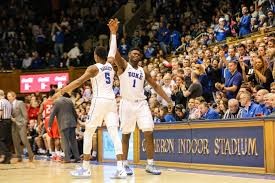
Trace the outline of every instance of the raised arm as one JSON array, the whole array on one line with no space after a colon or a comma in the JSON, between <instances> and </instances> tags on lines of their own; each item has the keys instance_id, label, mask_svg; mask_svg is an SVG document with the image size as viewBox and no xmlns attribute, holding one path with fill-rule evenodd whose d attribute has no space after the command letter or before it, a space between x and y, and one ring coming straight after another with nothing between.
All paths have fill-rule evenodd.
<instances>
[{"instance_id":1,"label":"raised arm","mask_svg":"<svg viewBox=\"0 0 275 183\"><path fill-rule=\"evenodd\" d=\"M94 65L88 67L83 75L69 84L70 85L65 86L62 90L62 92L66 92L69 93L80 86L82 84L86 81L92 77L97 76L95 75L99 72L98 68Z\"/></svg>"},{"instance_id":2,"label":"raised arm","mask_svg":"<svg viewBox=\"0 0 275 183\"><path fill-rule=\"evenodd\" d=\"M116 65L117 65L118 69L118 70L123 72L126 68L127 67L127 63L125 59L121 57L121 56L117 49L117 40L116 36L118 28L118 25L119 23L117 19L111 19L108 24L109 29L111 34L110 43L110 48L108 56L108 60L114 59L113 60Z\"/></svg>"}]
</instances>

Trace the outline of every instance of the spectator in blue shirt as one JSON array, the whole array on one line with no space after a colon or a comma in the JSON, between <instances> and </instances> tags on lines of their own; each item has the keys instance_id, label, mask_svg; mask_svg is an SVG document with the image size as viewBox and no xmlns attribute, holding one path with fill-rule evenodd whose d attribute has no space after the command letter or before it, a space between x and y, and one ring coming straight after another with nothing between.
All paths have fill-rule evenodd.
<instances>
[{"instance_id":1,"label":"spectator in blue shirt","mask_svg":"<svg viewBox=\"0 0 275 183\"><path fill-rule=\"evenodd\" d=\"M245 92L240 95L239 100L243 108L243 112L241 118L250 118L258 116L263 116L263 111L261 107L257 104L253 102L252 102L251 98L251 94L249 92Z\"/></svg>"},{"instance_id":2,"label":"spectator in blue shirt","mask_svg":"<svg viewBox=\"0 0 275 183\"><path fill-rule=\"evenodd\" d=\"M170 32L169 30L164 23L160 23L160 27L157 33L157 39L159 43L162 50L163 50L164 54L167 54L168 52L168 48L170 41Z\"/></svg>"},{"instance_id":3,"label":"spectator in blue shirt","mask_svg":"<svg viewBox=\"0 0 275 183\"><path fill-rule=\"evenodd\" d=\"M126 42L124 38L122 38L118 47L120 53L125 59L127 57L130 47Z\"/></svg>"},{"instance_id":4,"label":"spectator in blue shirt","mask_svg":"<svg viewBox=\"0 0 275 183\"><path fill-rule=\"evenodd\" d=\"M175 118L171 112L172 111L168 111L168 107L166 106L164 106L160 108L161 123L162 122L175 122L176 120Z\"/></svg>"},{"instance_id":5,"label":"spectator in blue shirt","mask_svg":"<svg viewBox=\"0 0 275 183\"><path fill-rule=\"evenodd\" d=\"M251 15L249 14L248 9L247 7L243 7L242 9L242 13L243 15L240 20L239 25L239 36L242 37L250 33L251 31L250 27L251 23Z\"/></svg>"},{"instance_id":6,"label":"spectator in blue shirt","mask_svg":"<svg viewBox=\"0 0 275 183\"><path fill-rule=\"evenodd\" d=\"M38 52L36 51L35 50L32 54L33 58L32 57L31 69L42 69L46 66L45 65L43 61L39 56Z\"/></svg>"},{"instance_id":7,"label":"spectator in blue shirt","mask_svg":"<svg viewBox=\"0 0 275 183\"><path fill-rule=\"evenodd\" d=\"M205 102L201 103L198 107L198 108L201 114L201 119L220 119L220 117L219 113L214 110L215 109L209 108L209 107L207 103Z\"/></svg>"},{"instance_id":8,"label":"spectator in blue shirt","mask_svg":"<svg viewBox=\"0 0 275 183\"><path fill-rule=\"evenodd\" d=\"M270 114L274 112L275 110L272 106L273 100L274 97L275 99L275 95L273 93L269 93L265 95L264 96L264 102L266 107L269 111Z\"/></svg>"},{"instance_id":9,"label":"spectator in blue shirt","mask_svg":"<svg viewBox=\"0 0 275 183\"><path fill-rule=\"evenodd\" d=\"M53 26L53 30L52 34L53 38L52 38L55 43L54 46L55 54L58 56L56 57L61 57L63 54L63 49L65 37L64 32L65 27L61 27L56 23L54 23ZM56 33L55 30L55 29L57 29Z\"/></svg>"},{"instance_id":10,"label":"spectator in blue shirt","mask_svg":"<svg viewBox=\"0 0 275 183\"><path fill-rule=\"evenodd\" d=\"M181 36L179 32L172 27L174 26L170 26L171 33L170 36L170 42L172 46L172 50L175 51L181 44Z\"/></svg>"},{"instance_id":11,"label":"spectator in blue shirt","mask_svg":"<svg viewBox=\"0 0 275 183\"><path fill-rule=\"evenodd\" d=\"M263 112L263 114L264 116L268 116L271 112L267 106L265 104L264 96L269 93L269 91L265 89L262 89L258 91L256 95L256 99L255 97L257 103L258 103L260 107Z\"/></svg>"},{"instance_id":12,"label":"spectator in blue shirt","mask_svg":"<svg viewBox=\"0 0 275 183\"><path fill-rule=\"evenodd\" d=\"M242 76L240 72L238 72L237 67L237 62L233 61L232 61L228 63L228 69L231 75L230 76L230 77L225 78L225 84L217 83L215 85L216 88L221 91L226 92L226 95L228 99L230 99L235 98L242 83Z\"/></svg>"},{"instance_id":13,"label":"spectator in blue shirt","mask_svg":"<svg viewBox=\"0 0 275 183\"><path fill-rule=\"evenodd\" d=\"M154 55L155 57L155 49L150 41L149 43L148 41L148 45L144 46L144 54L145 58L149 59L153 57Z\"/></svg>"},{"instance_id":14,"label":"spectator in blue shirt","mask_svg":"<svg viewBox=\"0 0 275 183\"><path fill-rule=\"evenodd\" d=\"M229 32L229 27L227 26L224 18L220 18L219 20L219 24L215 27L214 31L215 33L215 37L218 43L219 42L225 40Z\"/></svg>"}]
</instances>

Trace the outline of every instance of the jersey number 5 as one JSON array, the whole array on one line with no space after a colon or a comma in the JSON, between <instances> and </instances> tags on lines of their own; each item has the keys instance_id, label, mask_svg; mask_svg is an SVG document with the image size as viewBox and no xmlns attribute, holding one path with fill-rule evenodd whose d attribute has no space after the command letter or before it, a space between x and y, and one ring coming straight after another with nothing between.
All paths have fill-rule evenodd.
<instances>
[{"instance_id":1,"label":"jersey number 5","mask_svg":"<svg viewBox=\"0 0 275 183\"><path fill-rule=\"evenodd\" d=\"M110 84L111 82L110 77L110 73L106 72L105 74L106 84Z\"/></svg>"}]
</instances>

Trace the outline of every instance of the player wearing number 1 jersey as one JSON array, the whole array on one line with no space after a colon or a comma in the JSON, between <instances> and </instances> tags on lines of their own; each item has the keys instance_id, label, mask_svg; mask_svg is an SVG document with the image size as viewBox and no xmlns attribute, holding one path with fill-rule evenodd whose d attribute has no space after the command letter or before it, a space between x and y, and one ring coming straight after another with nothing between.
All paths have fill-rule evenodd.
<instances>
[{"instance_id":1,"label":"player wearing number 1 jersey","mask_svg":"<svg viewBox=\"0 0 275 183\"><path fill-rule=\"evenodd\" d=\"M55 117L51 130L49 131L47 131L47 133L50 138L49 146L49 150L53 160L57 160L60 159L60 139L60 135L58 127L57 119ZM45 101L42 104L39 111L39 117L41 120L42 116L42 112L44 115L45 129L48 129L48 124L51 112L53 105L53 101L52 97L56 91L52 90L49 93L49 98Z\"/></svg>"},{"instance_id":2,"label":"player wearing number 1 jersey","mask_svg":"<svg viewBox=\"0 0 275 183\"><path fill-rule=\"evenodd\" d=\"M97 128L101 126L104 120L108 130L108 132L113 142L115 148L115 152L117 156L117 170L113 178L125 178L127 176L122 164L122 148L121 141L118 135L118 118L116 102L115 97L113 90L113 86L114 72L112 65L107 61L107 50L103 47L96 47L94 53L94 57L96 64L88 67L84 74L81 77L74 81L64 88L63 88L61 92L70 92L74 89L78 87L87 80L91 79L93 91L93 98L92 98L90 110L88 114L88 119L85 125L84 140L83 151L84 157L83 166L76 168L76 170L72 171L71 175L75 177L87 177L91 176L90 168L89 166L90 154L92 147L92 137ZM117 49L109 51L108 58L114 59L114 57Z\"/></svg>"},{"instance_id":3,"label":"player wearing number 1 jersey","mask_svg":"<svg viewBox=\"0 0 275 183\"><path fill-rule=\"evenodd\" d=\"M138 48L133 48L129 53L129 62L123 59L118 51L115 56L115 63L118 67L118 74L120 82L120 90L122 99L120 104L119 115L121 123L122 135L123 157L125 169L128 175L132 175L133 173L129 167L127 161L128 152L129 144L129 139L131 134L134 130L137 122L138 127L142 130L144 134L146 150L147 158L147 162L146 171L151 174L158 175L162 173L154 166L153 157L154 153L153 132L154 125L152 117L146 97L144 94L144 85L146 80L152 87L155 91L171 105L172 101L171 100L162 89L153 79L150 75L148 71L138 66L139 61L141 61L142 55L142 51ZM111 37L110 50L112 47L116 47L116 35L118 27L118 20L110 20L108 25L111 33Z\"/></svg>"}]
</instances>

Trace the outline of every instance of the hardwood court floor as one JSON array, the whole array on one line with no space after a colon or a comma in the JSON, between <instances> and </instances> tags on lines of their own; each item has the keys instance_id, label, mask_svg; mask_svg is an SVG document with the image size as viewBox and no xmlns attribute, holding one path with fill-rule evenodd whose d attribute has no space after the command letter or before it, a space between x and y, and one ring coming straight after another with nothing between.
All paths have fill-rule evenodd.
<instances>
[{"instance_id":1,"label":"hardwood court floor","mask_svg":"<svg viewBox=\"0 0 275 183\"><path fill-rule=\"evenodd\" d=\"M107 165L92 165L92 177L89 179L74 179L69 175L69 171L73 169L77 164L64 164L52 162L42 161L36 161L32 163L24 161L26 162L21 163L6 165L0 164L0 183L99 183L103 182L112 183L271 183L275 183L275 176L270 176L250 175L244 174L244 176L241 174L235 175L211 172L206 173L202 173L199 171L179 170L167 171L170 169L162 169L162 175L158 176L149 175L141 168L135 168L134 171L135 175L130 177L124 180L118 180L110 179L110 176L115 172L115 166ZM274 179L272 180L268 180L264 178Z\"/></svg>"}]
</instances>

